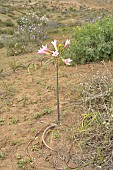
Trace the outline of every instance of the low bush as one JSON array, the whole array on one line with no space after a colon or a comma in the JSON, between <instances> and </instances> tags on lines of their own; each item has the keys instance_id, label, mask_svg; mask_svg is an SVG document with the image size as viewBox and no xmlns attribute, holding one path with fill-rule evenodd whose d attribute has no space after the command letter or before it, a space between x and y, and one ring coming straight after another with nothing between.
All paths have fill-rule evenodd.
<instances>
[{"instance_id":1,"label":"low bush","mask_svg":"<svg viewBox=\"0 0 113 170\"><path fill-rule=\"evenodd\" d=\"M93 23L86 23L81 27L77 26L79 27L74 28L72 38L71 44L68 52L71 57L75 62L83 64L88 62L104 60L113 60L113 18L112 16L110 17L104 18Z\"/></svg>"},{"instance_id":2,"label":"low bush","mask_svg":"<svg viewBox=\"0 0 113 170\"><path fill-rule=\"evenodd\" d=\"M3 29L2 31L2 35L3 34L13 35L14 33L14 28L6 28L8 29Z\"/></svg>"},{"instance_id":3,"label":"low bush","mask_svg":"<svg viewBox=\"0 0 113 170\"><path fill-rule=\"evenodd\" d=\"M5 26L8 27L14 27L14 24L11 19L7 19L4 23Z\"/></svg>"},{"instance_id":4,"label":"low bush","mask_svg":"<svg viewBox=\"0 0 113 170\"><path fill-rule=\"evenodd\" d=\"M47 23L47 19L46 17L42 17L40 18L34 13L29 13L28 15L17 20L18 25L19 24L17 29L11 37L8 37L4 39L4 44L7 50L7 55L17 55L22 54L24 53L33 51L36 46L41 44L46 37L47 39L47 33L46 29Z\"/></svg>"},{"instance_id":5,"label":"low bush","mask_svg":"<svg viewBox=\"0 0 113 170\"><path fill-rule=\"evenodd\" d=\"M98 73L91 78L87 83L83 84L83 94L82 92L83 106L84 112L83 116L82 127L77 134L77 132L76 131L75 136L75 137L81 147L82 151L82 160L86 166L90 164L90 165L95 166L103 170L108 170L112 169L113 162L112 157L113 159L113 153L112 149L113 145L113 78L111 74L101 75Z\"/></svg>"},{"instance_id":6,"label":"low bush","mask_svg":"<svg viewBox=\"0 0 113 170\"><path fill-rule=\"evenodd\" d=\"M4 44L7 50L6 51L7 55L10 56L15 56L21 54L27 53L28 52L32 52L32 51L34 48L32 42L30 42L26 41L25 37L23 36L19 37L18 35L17 37L15 36L10 37L12 36L8 37L4 40Z\"/></svg>"}]
</instances>

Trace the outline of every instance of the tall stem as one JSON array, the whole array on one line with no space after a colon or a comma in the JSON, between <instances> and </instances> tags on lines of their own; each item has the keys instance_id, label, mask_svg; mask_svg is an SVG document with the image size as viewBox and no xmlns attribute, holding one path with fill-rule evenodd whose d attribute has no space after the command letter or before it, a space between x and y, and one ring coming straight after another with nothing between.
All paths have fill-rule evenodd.
<instances>
[{"instance_id":1,"label":"tall stem","mask_svg":"<svg viewBox=\"0 0 113 170\"><path fill-rule=\"evenodd\" d=\"M58 62L56 67L57 71L57 75L56 88L57 102L57 106L58 120L58 124L60 124L60 113L59 100L59 81L58 68Z\"/></svg>"}]
</instances>

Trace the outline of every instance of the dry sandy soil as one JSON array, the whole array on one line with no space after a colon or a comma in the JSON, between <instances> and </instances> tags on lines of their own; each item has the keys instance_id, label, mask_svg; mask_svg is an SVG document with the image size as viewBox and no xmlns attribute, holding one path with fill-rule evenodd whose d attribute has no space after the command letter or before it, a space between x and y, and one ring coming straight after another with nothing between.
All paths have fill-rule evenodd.
<instances>
[{"instance_id":1,"label":"dry sandy soil","mask_svg":"<svg viewBox=\"0 0 113 170\"><path fill-rule=\"evenodd\" d=\"M13 72L9 63L14 59L11 57L5 57L3 49L1 51L1 64L4 65L4 71L0 75L0 99L1 97L0 106L0 158L0 170L17 170L21 168L30 170L34 169L39 170L65 170L69 170L70 168L74 168L78 166L82 166L84 162L81 162L82 151L80 147L74 138L74 133L76 129L81 125L82 116L81 97L80 95L81 89L80 83L86 82L87 80L99 71L100 74L107 71L102 63L95 63L83 65L73 66L75 67L60 66L59 69L60 101L61 119L61 125L49 130L46 139L47 144L55 150L53 151L45 146L42 141L42 134L45 128L53 123L56 123L57 119L56 102L56 71L53 65L44 66L38 69L38 64L37 69L31 66L29 71L26 66L30 63L37 63L37 54L33 53L26 55L19 56L16 60L17 64L25 66L18 68L15 72ZM113 74L113 62L106 63L106 64ZM79 169L90 170L94 170L94 168L84 167ZM29 160L32 159L32 162Z\"/></svg>"}]
</instances>

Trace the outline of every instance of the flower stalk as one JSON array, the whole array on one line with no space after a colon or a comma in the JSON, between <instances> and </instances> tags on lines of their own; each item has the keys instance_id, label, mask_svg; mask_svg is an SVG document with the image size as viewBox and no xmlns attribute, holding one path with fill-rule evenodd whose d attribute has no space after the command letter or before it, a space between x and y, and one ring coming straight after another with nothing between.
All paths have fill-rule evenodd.
<instances>
[{"instance_id":1,"label":"flower stalk","mask_svg":"<svg viewBox=\"0 0 113 170\"><path fill-rule=\"evenodd\" d=\"M56 88L57 102L57 110L58 120L58 124L62 123L61 122L60 117L60 106L59 102L60 104L59 99L59 66L57 62L56 68L56 72L57 74L56 75L57 79L56 84Z\"/></svg>"},{"instance_id":2,"label":"flower stalk","mask_svg":"<svg viewBox=\"0 0 113 170\"><path fill-rule=\"evenodd\" d=\"M57 47L57 40L55 40L51 42L54 47L55 51L52 51L47 48L47 45L45 46L42 45L42 49L41 47L38 51L38 54L43 54L50 55L51 57L50 59L53 61L56 66L56 89L57 105L57 110L58 120L58 124L62 123L61 122L60 108L59 95L59 64L62 60L66 65L70 65L70 64L72 60L70 58L66 59L65 59L61 57L63 53L70 43L70 40L67 39L64 45L63 44L59 44Z\"/></svg>"}]
</instances>

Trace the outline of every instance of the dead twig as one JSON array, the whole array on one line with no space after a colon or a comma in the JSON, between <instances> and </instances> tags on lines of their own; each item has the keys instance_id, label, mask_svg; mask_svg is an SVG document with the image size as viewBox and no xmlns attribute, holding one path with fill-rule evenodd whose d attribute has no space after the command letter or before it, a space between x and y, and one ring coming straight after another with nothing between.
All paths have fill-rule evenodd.
<instances>
[{"instance_id":1,"label":"dead twig","mask_svg":"<svg viewBox=\"0 0 113 170\"><path fill-rule=\"evenodd\" d=\"M42 140L45 146L49 149L53 151L56 151L48 145L45 141L45 135L48 131L50 129L54 128L54 127L58 125L56 124L51 124L53 125L49 125L44 131L42 135Z\"/></svg>"}]
</instances>

